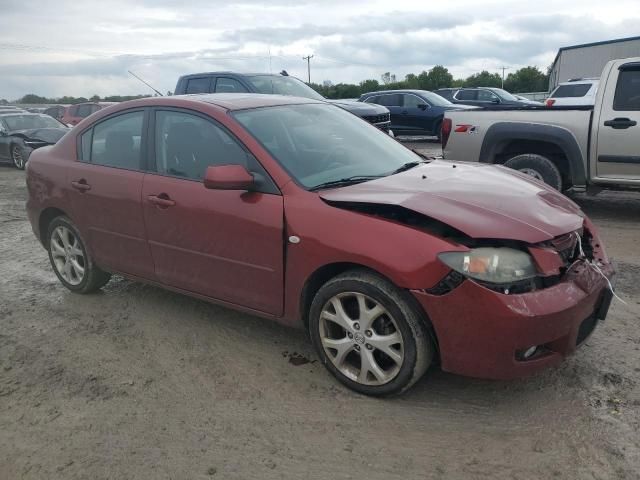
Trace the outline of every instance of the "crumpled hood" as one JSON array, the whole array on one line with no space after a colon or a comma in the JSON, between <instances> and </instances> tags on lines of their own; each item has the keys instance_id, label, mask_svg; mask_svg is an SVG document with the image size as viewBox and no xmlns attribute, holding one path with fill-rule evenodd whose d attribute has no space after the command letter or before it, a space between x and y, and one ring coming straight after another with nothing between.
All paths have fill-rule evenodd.
<instances>
[{"instance_id":1,"label":"crumpled hood","mask_svg":"<svg viewBox=\"0 0 640 480\"><path fill-rule=\"evenodd\" d=\"M329 202L336 202L397 205L440 221L474 238L518 240L532 244L544 241L580 229L583 223L583 214L576 204L558 192L506 167L474 163L437 160L402 173L350 186L320 192L320 197Z\"/></svg>"},{"instance_id":2,"label":"crumpled hood","mask_svg":"<svg viewBox=\"0 0 640 480\"><path fill-rule=\"evenodd\" d=\"M48 144L52 145L58 142L70 129L60 127L62 128L41 128L24 130L12 131L9 135L17 136L27 140L42 142L44 144Z\"/></svg>"},{"instance_id":3,"label":"crumpled hood","mask_svg":"<svg viewBox=\"0 0 640 480\"><path fill-rule=\"evenodd\" d=\"M375 104L355 101L343 100L326 100L330 103L359 116L367 116L380 115L388 113L390 112L386 107Z\"/></svg>"}]
</instances>

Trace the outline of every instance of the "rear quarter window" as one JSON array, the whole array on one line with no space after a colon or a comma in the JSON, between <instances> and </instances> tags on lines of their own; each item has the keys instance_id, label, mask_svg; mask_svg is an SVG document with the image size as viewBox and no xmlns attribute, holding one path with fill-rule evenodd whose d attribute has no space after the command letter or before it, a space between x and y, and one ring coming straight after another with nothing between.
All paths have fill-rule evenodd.
<instances>
[{"instance_id":1,"label":"rear quarter window","mask_svg":"<svg viewBox=\"0 0 640 480\"><path fill-rule=\"evenodd\" d=\"M556 89L551 95L552 98L569 98L584 97L588 93L592 86L592 84L575 84L573 85L562 85L556 88Z\"/></svg>"}]
</instances>

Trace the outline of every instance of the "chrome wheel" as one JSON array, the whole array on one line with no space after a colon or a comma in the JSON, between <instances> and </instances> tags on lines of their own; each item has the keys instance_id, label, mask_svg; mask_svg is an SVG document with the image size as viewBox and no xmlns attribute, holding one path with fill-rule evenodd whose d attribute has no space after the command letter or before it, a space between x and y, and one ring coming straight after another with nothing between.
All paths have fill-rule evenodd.
<instances>
[{"instance_id":1,"label":"chrome wheel","mask_svg":"<svg viewBox=\"0 0 640 480\"><path fill-rule=\"evenodd\" d=\"M382 385L388 383L398 375L404 361L404 345L402 336L396 322L390 314L380 303L368 296L357 292L345 292L334 296L325 304L321 312L319 326L320 341L327 356L334 366L349 379L364 385Z\"/></svg>"},{"instance_id":2,"label":"chrome wheel","mask_svg":"<svg viewBox=\"0 0 640 480\"><path fill-rule=\"evenodd\" d=\"M85 256L79 240L73 231L64 226L58 226L53 230L50 241L50 249L54 266L59 275L67 282L71 285L78 285L83 281L85 274Z\"/></svg>"},{"instance_id":3,"label":"chrome wheel","mask_svg":"<svg viewBox=\"0 0 640 480\"><path fill-rule=\"evenodd\" d=\"M20 147L16 146L13 146L11 150L11 154L13 162L15 167L19 169L24 169L25 164L24 163L24 158L21 151Z\"/></svg>"},{"instance_id":4,"label":"chrome wheel","mask_svg":"<svg viewBox=\"0 0 640 480\"><path fill-rule=\"evenodd\" d=\"M536 170L529 168L523 168L519 170L519 171L532 177L540 181L544 182L544 178L542 177L541 173Z\"/></svg>"}]
</instances>

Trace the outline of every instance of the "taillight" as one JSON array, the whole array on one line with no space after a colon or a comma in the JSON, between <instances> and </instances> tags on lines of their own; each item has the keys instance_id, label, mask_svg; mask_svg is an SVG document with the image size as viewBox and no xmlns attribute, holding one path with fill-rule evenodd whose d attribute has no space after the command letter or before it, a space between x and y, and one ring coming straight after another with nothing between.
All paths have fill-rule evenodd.
<instances>
[{"instance_id":1,"label":"taillight","mask_svg":"<svg viewBox=\"0 0 640 480\"><path fill-rule=\"evenodd\" d=\"M547 107L551 107L555 104L556 100L554 99L547 99L545 103L545 104Z\"/></svg>"},{"instance_id":2,"label":"taillight","mask_svg":"<svg viewBox=\"0 0 640 480\"><path fill-rule=\"evenodd\" d=\"M449 118L444 118L442 123L441 130L441 142L443 150L446 146L452 129L452 120Z\"/></svg>"}]
</instances>

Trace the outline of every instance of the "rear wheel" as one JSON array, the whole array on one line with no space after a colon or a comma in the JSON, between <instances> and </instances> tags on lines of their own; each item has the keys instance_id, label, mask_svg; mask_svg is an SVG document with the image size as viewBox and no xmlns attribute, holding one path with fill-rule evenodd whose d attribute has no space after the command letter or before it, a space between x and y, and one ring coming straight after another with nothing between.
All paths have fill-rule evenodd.
<instances>
[{"instance_id":1,"label":"rear wheel","mask_svg":"<svg viewBox=\"0 0 640 480\"><path fill-rule=\"evenodd\" d=\"M68 218L62 216L54 219L50 224L48 230L48 249L50 261L54 271L62 284L71 291L79 293L88 293L98 290L109 281L111 275L97 267L88 254L81 236L78 230Z\"/></svg>"},{"instance_id":2,"label":"rear wheel","mask_svg":"<svg viewBox=\"0 0 640 480\"><path fill-rule=\"evenodd\" d=\"M538 154L522 154L511 158L503 165L526 174L553 187L558 191L562 191L562 177L560 171L556 165L548 158Z\"/></svg>"},{"instance_id":3,"label":"rear wheel","mask_svg":"<svg viewBox=\"0 0 640 480\"><path fill-rule=\"evenodd\" d=\"M433 357L434 346L419 309L407 298L407 294L383 278L365 271L354 270L340 275L329 281L320 289L312 303L309 318L310 334L314 345L325 367L340 381L355 391L368 395L381 396L402 393L412 386L426 371Z\"/></svg>"},{"instance_id":4,"label":"rear wheel","mask_svg":"<svg viewBox=\"0 0 640 480\"><path fill-rule=\"evenodd\" d=\"M25 167L26 162L21 148L19 145L11 145L11 156L13 164L16 168L23 170Z\"/></svg>"}]
</instances>

